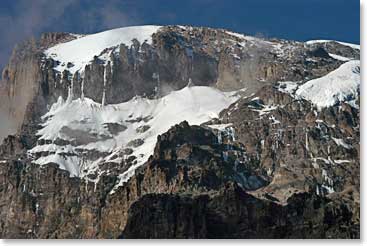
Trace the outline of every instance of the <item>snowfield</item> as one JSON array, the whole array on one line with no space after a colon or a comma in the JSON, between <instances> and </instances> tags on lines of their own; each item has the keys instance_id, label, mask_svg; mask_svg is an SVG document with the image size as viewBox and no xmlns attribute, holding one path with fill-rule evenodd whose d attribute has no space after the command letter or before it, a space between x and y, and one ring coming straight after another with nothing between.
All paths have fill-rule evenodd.
<instances>
[{"instance_id":1,"label":"snowfield","mask_svg":"<svg viewBox=\"0 0 367 246\"><path fill-rule=\"evenodd\" d=\"M355 105L355 101L358 97L360 88L360 60L354 60L345 63L335 70L324 76L307 82L299 87L295 93L298 96L305 99L310 101L315 104L318 108L327 107L333 106L343 101L348 102L355 107L359 107Z\"/></svg>"},{"instance_id":2,"label":"snowfield","mask_svg":"<svg viewBox=\"0 0 367 246\"><path fill-rule=\"evenodd\" d=\"M136 97L129 101L120 104L103 106L88 98L71 100L64 100L60 97L57 103L53 105L48 113L43 116L44 123L38 133L39 139L51 140L52 144L38 145L29 151L30 155L47 151L49 155L40 157L33 162L42 165L52 162L58 164L61 168L69 171L72 176L83 176L96 169L102 162L112 162L121 163L122 157L115 158L118 153L127 147L132 140L142 139L144 143L136 147L131 147L133 151L132 155L137 156L137 164L132 166L129 170L121 175L121 182L125 181L134 174L134 170L148 160L154 149L158 135L164 133L172 126L185 120L192 124L200 124L218 116L218 113L238 99L235 92L222 92L214 88L201 86L186 87L178 91L173 91L169 94L159 99L151 99ZM108 156L92 161L84 160L76 150L93 150L101 152L107 152ZM72 141L84 139L82 143L64 146L59 146L54 143L58 139ZM111 133L106 125L111 123L121 125L127 128L117 133ZM143 127L149 128L145 131L139 131ZM75 139L75 135L79 135L79 139Z\"/></svg>"},{"instance_id":3,"label":"snowfield","mask_svg":"<svg viewBox=\"0 0 367 246\"><path fill-rule=\"evenodd\" d=\"M343 45L350 47L354 49L356 49L360 50L360 45L350 43L342 42L334 40L309 40L311 41L306 41L305 43L310 45L312 44L319 43L336 42Z\"/></svg>"},{"instance_id":4,"label":"snowfield","mask_svg":"<svg viewBox=\"0 0 367 246\"><path fill-rule=\"evenodd\" d=\"M132 40L136 39L141 43L145 42L150 43L152 42L152 34L156 33L161 26L145 25L147 26L136 26L114 29L94 34L83 36L71 41L64 43L62 43L48 49L44 52L46 56L60 62L60 64L54 69L60 72L66 69L70 71L72 74L78 71L82 72L85 66L91 62L95 56L100 56L103 51L108 48L112 48L122 44L129 46L132 44ZM67 68L67 62L73 63L74 67Z\"/></svg>"}]
</instances>

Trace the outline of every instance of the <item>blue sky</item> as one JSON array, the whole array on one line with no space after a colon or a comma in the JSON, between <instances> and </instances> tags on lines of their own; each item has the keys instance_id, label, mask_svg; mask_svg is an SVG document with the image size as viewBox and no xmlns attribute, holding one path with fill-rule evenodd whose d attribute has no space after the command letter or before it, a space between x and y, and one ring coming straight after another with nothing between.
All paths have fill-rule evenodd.
<instances>
[{"instance_id":1,"label":"blue sky","mask_svg":"<svg viewBox=\"0 0 367 246\"><path fill-rule=\"evenodd\" d=\"M322 39L332 39L359 44L360 36L359 32L360 28L359 21L360 17L359 0L0 0L0 29L2 36L0 40L0 68L6 63L14 44L32 36L38 36L41 32L54 31L60 31L80 33L91 33L111 28L131 25L152 24L158 24L162 25L175 24L216 27L229 29L238 32L269 37L274 37L297 40Z\"/></svg>"}]
</instances>

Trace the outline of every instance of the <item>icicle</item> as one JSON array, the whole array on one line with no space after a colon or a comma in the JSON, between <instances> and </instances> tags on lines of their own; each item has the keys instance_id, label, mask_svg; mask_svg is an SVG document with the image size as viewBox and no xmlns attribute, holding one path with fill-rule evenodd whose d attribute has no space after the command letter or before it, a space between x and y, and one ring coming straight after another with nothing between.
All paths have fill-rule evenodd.
<instances>
[{"instance_id":1,"label":"icicle","mask_svg":"<svg viewBox=\"0 0 367 246\"><path fill-rule=\"evenodd\" d=\"M316 189L316 195L318 195L319 197L320 193L319 186L317 184Z\"/></svg>"},{"instance_id":2,"label":"icicle","mask_svg":"<svg viewBox=\"0 0 367 246\"><path fill-rule=\"evenodd\" d=\"M81 99L83 102L84 98L84 79L82 79L81 88Z\"/></svg>"},{"instance_id":3,"label":"icicle","mask_svg":"<svg viewBox=\"0 0 367 246\"><path fill-rule=\"evenodd\" d=\"M101 105L102 103L102 106L105 106L105 89L103 89L102 101Z\"/></svg>"},{"instance_id":4,"label":"icicle","mask_svg":"<svg viewBox=\"0 0 367 246\"><path fill-rule=\"evenodd\" d=\"M218 144L222 144L222 135L220 130L218 130Z\"/></svg>"},{"instance_id":5,"label":"icicle","mask_svg":"<svg viewBox=\"0 0 367 246\"><path fill-rule=\"evenodd\" d=\"M268 176L270 176L272 173L272 169L270 168L269 167L267 171L266 171Z\"/></svg>"},{"instance_id":6,"label":"icicle","mask_svg":"<svg viewBox=\"0 0 367 246\"><path fill-rule=\"evenodd\" d=\"M322 174L323 178L326 183L326 185L322 185L323 188L327 190L328 193L332 193L336 191L334 190L333 185L334 182L333 181L328 175L326 170L322 169Z\"/></svg>"},{"instance_id":7,"label":"icicle","mask_svg":"<svg viewBox=\"0 0 367 246\"><path fill-rule=\"evenodd\" d=\"M73 82L74 84L73 80L71 80L71 84L68 89L68 93L67 102L70 103L73 99Z\"/></svg>"},{"instance_id":8,"label":"icicle","mask_svg":"<svg viewBox=\"0 0 367 246\"><path fill-rule=\"evenodd\" d=\"M88 192L88 179L85 179L85 191Z\"/></svg>"},{"instance_id":9,"label":"icicle","mask_svg":"<svg viewBox=\"0 0 367 246\"><path fill-rule=\"evenodd\" d=\"M306 137L305 141L306 139L305 143L306 141L305 145L306 143L306 150L309 151L308 138L308 132L306 129L306 134L305 139Z\"/></svg>"},{"instance_id":10,"label":"icicle","mask_svg":"<svg viewBox=\"0 0 367 246\"><path fill-rule=\"evenodd\" d=\"M102 102L102 106L105 106L106 101L106 97L105 92L106 92L107 76L107 71L106 67L108 66L105 66L104 71L104 76L103 91Z\"/></svg>"},{"instance_id":11,"label":"icicle","mask_svg":"<svg viewBox=\"0 0 367 246\"><path fill-rule=\"evenodd\" d=\"M230 127L230 133L232 141L235 141L235 131L233 127Z\"/></svg>"},{"instance_id":12,"label":"icicle","mask_svg":"<svg viewBox=\"0 0 367 246\"><path fill-rule=\"evenodd\" d=\"M113 63L113 59L111 59L110 62L110 68L111 78L113 73L113 68L114 64ZM112 55L112 50L111 53Z\"/></svg>"}]
</instances>

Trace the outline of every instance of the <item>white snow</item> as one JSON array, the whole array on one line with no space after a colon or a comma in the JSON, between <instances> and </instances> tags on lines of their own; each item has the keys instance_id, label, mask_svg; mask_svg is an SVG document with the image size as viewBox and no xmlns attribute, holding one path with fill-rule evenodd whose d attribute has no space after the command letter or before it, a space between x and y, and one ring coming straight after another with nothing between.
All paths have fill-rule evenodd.
<instances>
[{"instance_id":1,"label":"white snow","mask_svg":"<svg viewBox=\"0 0 367 246\"><path fill-rule=\"evenodd\" d=\"M306 41L305 43L310 45L312 44L319 43L336 42L343 45L350 47L354 49L358 49L358 50L360 49L360 45L344 42L342 42L334 40L309 40L311 41Z\"/></svg>"},{"instance_id":2,"label":"white snow","mask_svg":"<svg viewBox=\"0 0 367 246\"><path fill-rule=\"evenodd\" d=\"M262 39L251 36L249 36L242 34L229 31L226 31L226 33L233 36L238 38L242 40L253 41L263 41Z\"/></svg>"},{"instance_id":3,"label":"white snow","mask_svg":"<svg viewBox=\"0 0 367 246\"><path fill-rule=\"evenodd\" d=\"M329 56L331 56L333 58L337 60L344 61L348 61L353 60L353 58L349 58L334 54L330 53L329 52Z\"/></svg>"},{"instance_id":4,"label":"white snow","mask_svg":"<svg viewBox=\"0 0 367 246\"><path fill-rule=\"evenodd\" d=\"M342 139L332 137L333 141L339 146L341 146L346 149L350 149L353 147L349 144L348 144Z\"/></svg>"},{"instance_id":5,"label":"white snow","mask_svg":"<svg viewBox=\"0 0 367 246\"><path fill-rule=\"evenodd\" d=\"M66 170L70 172L71 176L79 176L81 171L79 165L80 159L76 156L66 156L58 154L49 154L51 155L43 156L41 157L34 162L36 164L41 164L39 165L53 163L58 164L60 169L62 169ZM75 164L77 163L78 165Z\"/></svg>"},{"instance_id":6,"label":"white snow","mask_svg":"<svg viewBox=\"0 0 367 246\"><path fill-rule=\"evenodd\" d=\"M229 124L219 124L205 125L213 129L219 130L222 131L229 127L230 127L234 124L231 123L227 123Z\"/></svg>"},{"instance_id":7,"label":"white snow","mask_svg":"<svg viewBox=\"0 0 367 246\"><path fill-rule=\"evenodd\" d=\"M333 187L328 185L322 185L322 188L324 188L328 194L334 193L335 191Z\"/></svg>"},{"instance_id":8,"label":"white snow","mask_svg":"<svg viewBox=\"0 0 367 246\"><path fill-rule=\"evenodd\" d=\"M243 47L252 46L265 47L263 46L273 47L277 44L272 42L261 38L250 36L249 36L242 34L229 31L224 31L228 34L241 40L238 44ZM236 57L239 58L241 57Z\"/></svg>"},{"instance_id":9,"label":"white snow","mask_svg":"<svg viewBox=\"0 0 367 246\"><path fill-rule=\"evenodd\" d=\"M132 155L137 157L137 164L132 166L128 171L120 175L120 185L134 174L134 170L145 162L153 152L158 134L164 133L172 126L185 120L192 124L199 124L218 117L219 112L233 103L240 97L234 92L222 92L214 88L201 86L190 86L171 93L159 99L151 99L136 97L127 102L113 105L101 105L88 98L65 101L60 98L43 117L44 121L42 128L38 132L39 138L54 141L58 138L73 141L75 136L66 134L62 129L67 127L73 131L77 131L85 136L93 136L94 140L78 146L59 146L52 144L35 146L29 153L34 155L39 152L48 151L54 154L38 158L34 162L41 165L52 162L59 164L60 168L68 170L72 176L82 176L89 171L97 169L98 164L105 162L121 162L121 158L114 159L112 157L126 147L127 143L138 138L144 140L144 144L133 149ZM107 156L94 161L82 159L80 155L80 150L96 150L100 152L108 152ZM126 126L127 129L114 135L109 132L104 123L116 123ZM150 125L149 129L142 133L137 133L136 129L144 125ZM146 122L128 122L139 118L151 119ZM66 157L66 153L73 154ZM79 153L75 151L78 147Z\"/></svg>"},{"instance_id":10,"label":"white snow","mask_svg":"<svg viewBox=\"0 0 367 246\"><path fill-rule=\"evenodd\" d=\"M317 162L317 160L323 161L325 164L329 164L332 165L332 162L329 160L325 158L321 157L314 157L316 158L312 158L315 163Z\"/></svg>"},{"instance_id":11,"label":"white snow","mask_svg":"<svg viewBox=\"0 0 367 246\"><path fill-rule=\"evenodd\" d=\"M334 160L334 162L338 164L349 163L352 161L348 160Z\"/></svg>"},{"instance_id":12,"label":"white snow","mask_svg":"<svg viewBox=\"0 0 367 246\"><path fill-rule=\"evenodd\" d=\"M272 111L275 110L280 106L278 105L262 105L265 107L259 110L257 109L252 109L252 111L258 112L260 117L261 116L268 114Z\"/></svg>"},{"instance_id":13,"label":"white snow","mask_svg":"<svg viewBox=\"0 0 367 246\"><path fill-rule=\"evenodd\" d=\"M272 125L278 124L282 123L280 121L275 118L276 117L272 115L269 117L269 121L270 119L272 121Z\"/></svg>"},{"instance_id":14,"label":"white snow","mask_svg":"<svg viewBox=\"0 0 367 246\"><path fill-rule=\"evenodd\" d=\"M313 80L311 80L300 86L296 92L296 95L312 102L319 108L333 106L340 102L352 101L358 98L359 91L360 87L360 60L354 60L345 63L335 70L324 76Z\"/></svg>"},{"instance_id":15,"label":"white snow","mask_svg":"<svg viewBox=\"0 0 367 246\"><path fill-rule=\"evenodd\" d=\"M156 33L161 26L145 25L147 26L137 26L118 28L94 34L87 35L68 42L59 44L48 49L44 52L46 56L52 58L61 63L54 69L61 72L66 69L70 71L72 74L78 71L82 71L86 65L90 63L93 60L94 56L99 56L106 49L115 47L123 43L128 46L132 45L132 40L136 39L141 43L145 42L150 43L152 42L152 34ZM68 69L66 66L68 62L71 62L74 66Z\"/></svg>"},{"instance_id":16,"label":"white snow","mask_svg":"<svg viewBox=\"0 0 367 246\"><path fill-rule=\"evenodd\" d=\"M297 90L298 86L298 82L287 81L285 82L279 82L279 85L278 90L284 93L293 94Z\"/></svg>"}]
</instances>

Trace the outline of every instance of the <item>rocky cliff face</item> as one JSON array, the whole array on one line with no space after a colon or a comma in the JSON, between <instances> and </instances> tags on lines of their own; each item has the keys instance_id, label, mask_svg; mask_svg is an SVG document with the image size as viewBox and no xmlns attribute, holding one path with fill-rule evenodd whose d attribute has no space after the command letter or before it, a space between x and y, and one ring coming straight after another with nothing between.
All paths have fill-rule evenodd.
<instances>
[{"instance_id":1,"label":"rocky cliff face","mask_svg":"<svg viewBox=\"0 0 367 246\"><path fill-rule=\"evenodd\" d=\"M113 191L116 178L104 175L97 184L69 177L68 173L50 164L43 167L27 163L28 160L1 162L2 219L1 224L2 237L11 238L176 238L351 238L359 237L359 209L356 191L348 189L329 195L324 191L316 192L317 181L308 190L294 189L308 184L303 178L297 179L297 172L293 173L293 180L275 178L260 171L266 167L251 165L247 162L238 164L223 158L223 150L228 144L219 144L211 131L201 127L189 126L186 122L174 127L167 133L159 137L154 154L149 160L127 183ZM285 193L287 198L280 201L282 197L279 192ZM313 174L316 178L318 174L316 169ZM237 181L240 174L242 183Z\"/></svg>"},{"instance_id":2,"label":"rocky cliff face","mask_svg":"<svg viewBox=\"0 0 367 246\"><path fill-rule=\"evenodd\" d=\"M281 206L273 202L257 199L237 187L225 186L227 187L213 196L202 196L192 197L163 194L151 194L143 197L131 206L127 225L121 238L235 238L239 239L244 238L255 239L262 238L266 239L277 238L352 238L357 237L359 228L348 222L352 216L348 209L336 201L332 201L318 197L312 197L307 194L296 194L289 199L287 206ZM348 227L349 231L338 234L343 228Z\"/></svg>"},{"instance_id":3,"label":"rocky cliff face","mask_svg":"<svg viewBox=\"0 0 367 246\"><path fill-rule=\"evenodd\" d=\"M308 101L299 90L300 86L308 82L315 84L315 78L323 77L347 61L359 58L359 50L353 46L337 42L301 42L256 38L217 29L174 26L158 27L151 35L151 42L144 36L106 47L86 61L63 60L68 46L88 39L90 49L94 49L93 35L82 36L64 33L45 34L39 41L30 41L16 48L8 66L4 69L1 90L1 109L13 123L17 134L8 136L0 147L0 237L5 238L359 238L360 181L359 140L359 86L344 96L340 88L330 97L338 98L332 106L321 107L314 101ZM342 76L341 82L359 77L359 67L350 62L353 69L350 76ZM70 113L82 116L69 122L62 119ZM168 130L160 126L166 122L174 122ZM180 118L183 114L192 125ZM123 35L127 30L119 30L118 35ZM117 33L109 31L110 39ZM181 104L167 107L172 102ZM195 111L187 111L191 106Z\"/></svg>"}]
</instances>

